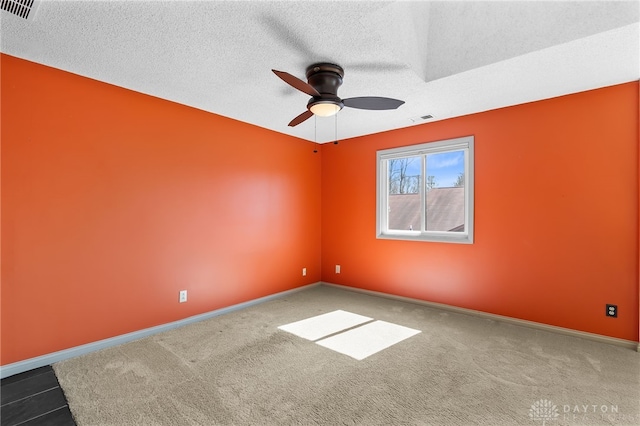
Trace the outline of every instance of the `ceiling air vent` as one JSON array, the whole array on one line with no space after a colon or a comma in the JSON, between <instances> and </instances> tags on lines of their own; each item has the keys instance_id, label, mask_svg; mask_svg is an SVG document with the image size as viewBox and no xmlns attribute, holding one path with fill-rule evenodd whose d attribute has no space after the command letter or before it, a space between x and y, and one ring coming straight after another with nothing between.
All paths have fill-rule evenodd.
<instances>
[{"instance_id":1,"label":"ceiling air vent","mask_svg":"<svg viewBox=\"0 0 640 426\"><path fill-rule=\"evenodd\" d=\"M0 0L0 9L27 20L33 20L35 15L36 10L41 0Z\"/></svg>"},{"instance_id":2,"label":"ceiling air vent","mask_svg":"<svg viewBox=\"0 0 640 426\"><path fill-rule=\"evenodd\" d=\"M420 116L414 117L413 116L410 120L414 122L424 121L425 120L432 119L433 117L433 116L429 114L427 115Z\"/></svg>"}]
</instances>

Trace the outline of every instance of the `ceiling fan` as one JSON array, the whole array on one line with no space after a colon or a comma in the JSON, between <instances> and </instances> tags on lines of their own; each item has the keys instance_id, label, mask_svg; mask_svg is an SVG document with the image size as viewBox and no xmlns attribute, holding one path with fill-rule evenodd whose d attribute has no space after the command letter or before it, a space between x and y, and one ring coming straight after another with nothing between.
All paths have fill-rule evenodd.
<instances>
[{"instance_id":1,"label":"ceiling fan","mask_svg":"<svg viewBox=\"0 0 640 426\"><path fill-rule=\"evenodd\" d=\"M306 82L286 72L271 69L275 74L294 88L312 96L307 105L307 110L293 119L288 125L293 127L303 122L314 115L326 117L334 115L344 107L371 110L387 110L396 109L404 103L404 101L383 97L357 97L342 99L337 96L337 90L341 86L344 74L343 68L338 65L329 63L315 63L306 68Z\"/></svg>"}]
</instances>

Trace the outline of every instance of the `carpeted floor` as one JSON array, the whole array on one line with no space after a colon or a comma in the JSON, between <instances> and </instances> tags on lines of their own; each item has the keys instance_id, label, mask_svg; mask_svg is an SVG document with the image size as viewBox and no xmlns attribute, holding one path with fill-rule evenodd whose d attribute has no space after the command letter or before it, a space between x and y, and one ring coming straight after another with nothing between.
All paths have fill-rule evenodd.
<instances>
[{"instance_id":1,"label":"carpeted floor","mask_svg":"<svg viewBox=\"0 0 640 426\"><path fill-rule=\"evenodd\" d=\"M61 362L53 366L78 425L465 425L640 425L640 354L632 350L553 333L319 285L276 300L112 348ZM360 361L283 330L277 327L336 310L341 310L421 331Z\"/></svg>"}]
</instances>

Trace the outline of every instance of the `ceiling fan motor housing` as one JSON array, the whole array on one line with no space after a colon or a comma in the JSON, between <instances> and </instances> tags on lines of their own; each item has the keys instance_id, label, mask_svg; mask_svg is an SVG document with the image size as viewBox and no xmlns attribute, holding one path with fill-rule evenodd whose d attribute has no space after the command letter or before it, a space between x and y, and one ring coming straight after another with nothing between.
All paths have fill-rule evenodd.
<instances>
[{"instance_id":1,"label":"ceiling fan motor housing","mask_svg":"<svg viewBox=\"0 0 640 426\"><path fill-rule=\"evenodd\" d=\"M308 109L315 105L324 103L329 104L333 104L342 109L344 105L341 100L337 95L338 88L342 85L344 73L344 71L339 65L327 63L317 63L306 68L306 76L309 84L313 87L320 93L320 97L315 96L310 99L307 106Z\"/></svg>"}]
</instances>

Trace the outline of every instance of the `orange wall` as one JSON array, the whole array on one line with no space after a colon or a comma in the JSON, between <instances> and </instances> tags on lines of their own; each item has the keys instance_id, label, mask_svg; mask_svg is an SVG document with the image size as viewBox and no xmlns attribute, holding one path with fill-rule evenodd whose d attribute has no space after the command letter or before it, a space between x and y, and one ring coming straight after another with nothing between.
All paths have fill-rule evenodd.
<instances>
[{"instance_id":1,"label":"orange wall","mask_svg":"<svg viewBox=\"0 0 640 426\"><path fill-rule=\"evenodd\" d=\"M581 93L343 141L322 146L322 277L324 281L467 308L630 340L638 340L638 84L634 82ZM458 137L475 135L475 243L471 245L383 240L377 240L375 222L376 150ZM605 317L605 303L618 304L618 319ZM335 274L335 264L341 264L341 274Z\"/></svg>"},{"instance_id":2,"label":"orange wall","mask_svg":"<svg viewBox=\"0 0 640 426\"><path fill-rule=\"evenodd\" d=\"M312 153L317 145L232 120L4 55L1 59L2 223L2 344L1 361L2 365L168 322L318 281L320 277L320 154ZM188 303L178 304L178 291L188 289ZM302 267L308 268L308 276L302 277Z\"/></svg>"},{"instance_id":3,"label":"orange wall","mask_svg":"<svg viewBox=\"0 0 640 426\"><path fill-rule=\"evenodd\" d=\"M314 155L315 144L1 54L2 291L1 298L2 365L165 323L314 282L326 281L489 312L631 340L638 340L638 182L638 82L626 84L325 145ZM469 135L476 135L475 245L376 240L375 236L375 153L380 149ZM604 317L604 303L619 304L619 319ZM178 290L189 290L189 302L177 304ZM342 264L342 274L334 274L334 264ZM308 277L301 277L301 267L308 267Z\"/></svg>"}]
</instances>

